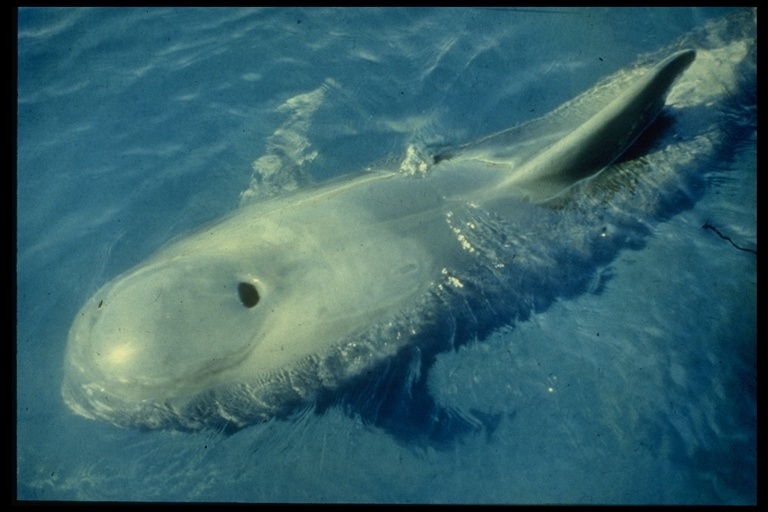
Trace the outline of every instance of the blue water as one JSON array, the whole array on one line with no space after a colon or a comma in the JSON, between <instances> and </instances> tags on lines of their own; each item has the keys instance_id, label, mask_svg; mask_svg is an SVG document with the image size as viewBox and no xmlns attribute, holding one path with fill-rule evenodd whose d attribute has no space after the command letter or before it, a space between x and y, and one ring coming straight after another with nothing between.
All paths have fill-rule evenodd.
<instances>
[{"instance_id":1,"label":"blue water","mask_svg":"<svg viewBox=\"0 0 768 512\"><path fill-rule=\"evenodd\" d=\"M751 137L719 163L695 207L655 226L642 250L622 252L606 271L612 276L602 291L559 302L528 320L441 355L430 370L428 384L437 402L471 418L493 418L492 427L470 432L449 445L408 444L341 407L255 425L232 435L131 431L74 416L60 397L67 332L77 310L103 283L140 262L173 237L235 209L250 182L252 162L267 152L267 140L287 119L278 107L291 98L331 83L305 134L315 155L302 169L315 181L401 160L408 143L455 144L543 115L607 75L734 11L726 9L342 9L23 9L18 12L17 493L24 500L140 500L145 501L575 503L753 503L756 499L756 254L739 249L703 226L708 221L741 248L756 250L756 149Z\"/></svg>"}]
</instances>

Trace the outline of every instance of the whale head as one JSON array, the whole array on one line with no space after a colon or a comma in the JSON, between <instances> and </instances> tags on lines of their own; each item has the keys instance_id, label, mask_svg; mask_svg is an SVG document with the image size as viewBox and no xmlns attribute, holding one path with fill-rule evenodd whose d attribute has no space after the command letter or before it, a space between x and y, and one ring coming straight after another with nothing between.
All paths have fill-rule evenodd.
<instances>
[{"instance_id":1,"label":"whale head","mask_svg":"<svg viewBox=\"0 0 768 512\"><path fill-rule=\"evenodd\" d=\"M65 402L78 414L127 426L164 424L166 416L180 416L170 410L200 401L201 395L241 384L278 380L328 353L340 342L367 327L373 318L401 309L403 301L424 290L434 269L428 268L428 259L415 243L399 239L348 210L327 207L325 202L295 199L301 207L252 207L243 209L228 219L171 243L148 260L105 285L83 305L70 328L63 391ZM148 410L168 409L156 420L147 420Z\"/></svg>"}]
</instances>

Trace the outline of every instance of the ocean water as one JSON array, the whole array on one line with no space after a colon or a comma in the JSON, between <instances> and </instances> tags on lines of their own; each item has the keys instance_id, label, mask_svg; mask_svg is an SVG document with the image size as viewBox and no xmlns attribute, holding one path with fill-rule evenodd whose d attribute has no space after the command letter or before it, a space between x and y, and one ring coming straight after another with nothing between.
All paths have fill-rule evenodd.
<instances>
[{"instance_id":1,"label":"ocean water","mask_svg":"<svg viewBox=\"0 0 768 512\"><path fill-rule=\"evenodd\" d=\"M407 146L454 145L546 114L601 79L688 36L693 43L706 41L716 48L754 49L754 13L732 9L22 9L18 11L16 496L22 500L217 501L218 502L550 503L754 503L756 501L756 147L753 76L719 77L714 82L737 83L735 105L709 104L710 111L725 111L731 150L717 152L702 164L700 188L688 206L649 220L649 234L599 270L605 278L593 290L551 303L545 310L439 355L428 370L427 385L435 401L474 427L445 441L405 439L343 406L298 411L292 418L270 420L229 434L136 431L74 416L61 400L66 334L79 307L108 280L146 259L168 240L231 211L258 193L323 181L372 166L400 165ZM265 178L265 156L282 154L285 180ZM316 92L301 114L283 107L289 99ZM254 167L263 183L250 198Z\"/></svg>"}]
</instances>

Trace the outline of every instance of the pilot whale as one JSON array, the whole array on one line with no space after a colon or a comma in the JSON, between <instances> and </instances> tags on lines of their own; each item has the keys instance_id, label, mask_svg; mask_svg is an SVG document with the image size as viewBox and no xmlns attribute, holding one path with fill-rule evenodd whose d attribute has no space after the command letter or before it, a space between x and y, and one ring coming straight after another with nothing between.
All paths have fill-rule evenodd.
<instances>
[{"instance_id":1,"label":"pilot whale","mask_svg":"<svg viewBox=\"0 0 768 512\"><path fill-rule=\"evenodd\" d=\"M602 83L547 116L455 148L438 150L402 169L369 172L305 188L242 207L232 215L168 244L147 260L103 286L79 310L69 331L62 396L74 413L126 427L192 430L228 426L238 428L288 412L373 370L409 347L448 347L540 310L555 298L555 283L567 283L571 291L594 286L595 273L581 271L611 260L620 247L633 246L634 212L611 216L611 195L618 186L635 187L644 166L626 152L663 111L670 89L697 57L694 50L680 50L652 66L641 66L621 75L621 79ZM547 228L525 231L527 219ZM556 250L546 252L538 249L548 244ZM541 244L525 245L537 236Z\"/></svg>"}]
</instances>

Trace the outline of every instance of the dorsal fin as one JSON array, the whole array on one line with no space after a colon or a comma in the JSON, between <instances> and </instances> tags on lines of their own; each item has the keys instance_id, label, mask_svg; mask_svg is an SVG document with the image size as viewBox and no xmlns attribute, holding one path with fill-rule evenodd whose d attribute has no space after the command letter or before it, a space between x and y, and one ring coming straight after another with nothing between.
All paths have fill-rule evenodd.
<instances>
[{"instance_id":1,"label":"dorsal fin","mask_svg":"<svg viewBox=\"0 0 768 512\"><path fill-rule=\"evenodd\" d=\"M555 112L559 117L553 122L549 116L489 136L459 148L454 152L439 153L434 160L477 160L494 166L507 167L503 171L506 175L489 195L490 202L519 194L521 190L533 201L543 201L559 194L580 180L594 175L612 163L628 149L637 138L654 120L663 108L668 92L676 79L695 59L695 50L683 50L672 55L629 84L625 89L607 100L607 104L598 107L593 98L586 98L585 102L593 102L580 109L569 109L574 102L581 108L582 96Z\"/></svg>"},{"instance_id":2,"label":"dorsal fin","mask_svg":"<svg viewBox=\"0 0 768 512\"><path fill-rule=\"evenodd\" d=\"M502 184L502 188L513 186L523 188L531 194L533 200L542 200L554 196L581 180L595 174L616 160L656 118L663 107L669 90L677 77L688 67L695 57L694 50L685 50L668 57L645 75L617 98L573 131L522 165Z\"/></svg>"}]
</instances>

